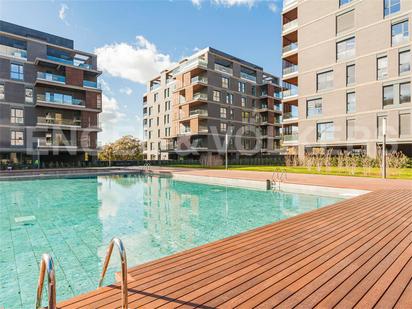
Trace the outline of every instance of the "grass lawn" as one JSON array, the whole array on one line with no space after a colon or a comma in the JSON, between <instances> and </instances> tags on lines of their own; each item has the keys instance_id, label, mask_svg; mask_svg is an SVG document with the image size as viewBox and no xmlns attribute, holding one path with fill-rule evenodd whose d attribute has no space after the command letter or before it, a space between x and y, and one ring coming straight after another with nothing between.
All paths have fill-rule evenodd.
<instances>
[{"instance_id":1,"label":"grass lawn","mask_svg":"<svg viewBox=\"0 0 412 309\"><path fill-rule=\"evenodd\" d=\"M285 169L287 173L315 174L323 175L355 176L360 177L373 177L377 178L381 177L381 173L380 168L371 168L369 174L365 175L365 170L360 167L355 168L355 173L352 175L346 168L330 167L328 171L324 166L319 173L316 168L309 169L305 167L295 167L277 166L279 167L271 166L249 166L241 165L243 166L234 165L229 167L230 170L256 171L273 172L275 168ZM412 168L402 168L400 169L388 169L388 178L397 179L408 179L412 180ZM172 165L172 167L191 168L209 168L199 165ZM213 169L224 169L224 166L216 166L218 167L213 167Z\"/></svg>"}]
</instances>

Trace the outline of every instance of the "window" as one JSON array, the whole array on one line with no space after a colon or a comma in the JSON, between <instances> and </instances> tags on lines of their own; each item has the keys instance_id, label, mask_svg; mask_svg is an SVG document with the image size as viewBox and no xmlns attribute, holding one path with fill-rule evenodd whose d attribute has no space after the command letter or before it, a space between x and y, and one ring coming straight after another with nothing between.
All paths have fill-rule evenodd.
<instances>
[{"instance_id":1,"label":"window","mask_svg":"<svg viewBox=\"0 0 412 309\"><path fill-rule=\"evenodd\" d=\"M377 79L380 80L384 79L388 77L388 60L387 56L382 56L384 57L377 58Z\"/></svg>"},{"instance_id":2,"label":"window","mask_svg":"<svg viewBox=\"0 0 412 309\"><path fill-rule=\"evenodd\" d=\"M229 78L225 77L222 77L222 88L229 88Z\"/></svg>"},{"instance_id":3,"label":"window","mask_svg":"<svg viewBox=\"0 0 412 309\"><path fill-rule=\"evenodd\" d=\"M155 103L158 99L159 94L158 93L154 93L154 101Z\"/></svg>"},{"instance_id":4,"label":"window","mask_svg":"<svg viewBox=\"0 0 412 309\"><path fill-rule=\"evenodd\" d=\"M336 56L337 60L339 60L351 58L355 56L355 37L353 37L339 42L337 42L336 47Z\"/></svg>"},{"instance_id":5,"label":"window","mask_svg":"<svg viewBox=\"0 0 412 309\"><path fill-rule=\"evenodd\" d=\"M226 96L226 103L231 104L233 104L233 94L227 93Z\"/></svg>"},{"instance_id":6,"label":"window","mask_svg":"<svg viewBox=\"0 0 412 309\"><path fill-rule=\"evenodd\" d=\"M355 83L355 66L353 63L352 65L348 65L346 68L346 86L351 85Z\"/></svg>"},{"instance_id":7,"label":"window","mask_svg":"<svg viewBox=\"0 0 412 309\"><path fill-rule=\"evenodd\" d=\"M21 131L11 131L11 146L23 146L24 144L24 133Z\"/></svg>"},{"instance_id":8,"label":"window","mask_svg":"<svg viewBox=\"0 0 412 309\"><path fill-rule=\"evenodd\" d=\"M227 110L226 108L220 108L220 117L226 119L226 118L227 114L226 116Z\"/></svg>"},{"instance_id":9,"label":"window","mask_svg":"<svg viewBox=\"0 0 412 309\"><path fill-rule=\"evenodd\" d=\"M245 97L241 97L241 105L242 107L246 107L246 98Z\"/></svg>"},{"instance_id":10,"label":"window","mask_svg":"<svg viewBox=\"0 0 412 309\"><path fill-rule=\"evenodd\" d=\"M409 38L408 21L409 20L405 20L400 22L399 22L392 25L392 45L398 45L407 42Z\"/></svg>"},{"instance_id":11,"label":"window","mask_svg":"<svg viewBox=\"0 0 412 309\"><path fill-rule=\"evenodd\" d=\"M411 55L410 50L406 50L408 51L403 51L399 53L399 73L400 75L405 73L410 72L410 67Z\"/></svg>"},{"instance_id":12,"label":"window","mask_svg":"<svg viewBox=\"0 0 412 309\"><path fill-rule=\"evenodd\" d=\"M342 6L351 2L353 0L339 0L339 6Z\"/></svg>"},{"instance_id":13,"label":"window","mask_svg":"<svg viewBox=\"0 0 412 309\"><path fill-rule=\"evenodd\" d=\"M318 98L319 99L308 100L307 103L307 118L315 116L322 115L322 99Z\"/></svg>"},{"instance_id":14,"label":"window","mask_svg":"<svg viewBox=\"0 0 412 309\"><path fill-rule=\"evenodd\" d=\"M156 125L159 126L159 117L157 117L156 120Z\"/></svg>"},{"instance_id":15,"label":"window","mask_svg":"<svg viewBox=\"0 0 412 309\"><path fill-rule=\"evenodd\" d=\"M387 15L393 14L400 11L400 0L384 0L384 16L389 16Z\"/></svg>"},{"instance_id":16,"label":"window","mask_svg":"<svg viewBox=\"0 0 412 309\"><path fill-rule=\"evenodd\" d=\"M168 98L170 95L170 88L166 88L164 91L164 98Z\"/></svg>"},{"instance_id":17,"label":"window","mask_svg":"<svg viewBox=\"0 0 412 309\"><path fill-rule=\"evenodd\" d=\"M356 111L356 96L355 92L351 92L346 94L346 111L347 113L351 113Z\"/></svg>"},{"instance_id":18,"label":"window","mask_svg":"<svg viewBox=\"0 0 412 309\"><path fill-rule=\"evenodd\" d=\"M411 87L410 82L406 83L401 83L399 86L400 95L399 100L401 104L404 103L410 103L411 101Z\"/></svg>"},{"instance_id":19,"label":"window","mask_svg":"<svg viewBox=\"0 0 412 309\"><path fill-rule=\"evenodd\" d=\"M220 93L219 91L215 91L214 89L213 94L213 101L220 102Z\"/></svg>"},{"instance_id":20,"label":"window","mask_svg":"<svg viewBox=\"0 0 412 309\"><path fill-rule=\"evenodd\" d=\"M166 111L170 110L170 101L166 101L165 103L164 110Z\"/></svg>"},{"instance_id":21,"label":"window","mask_svg":"<svg viewBox=\"0 0 412 309\"><path fill-rule=\"evenodd\" d=\"M149 107L149 114L148 112L149 116L152 115L152 107Z\"/></svg>"},{"instance_id":22,"label":"window","mask_svg":"<svg viewBox=\"0 0 412 309\"><path fill-rule=\"evenodd\" d=\"M98 109L101 109L102 107L102 98L101 94L97 94L97 100L96 104Z\"/></svg>"},{"instance_id":23,"label":"window","mask_svg":"<svg viewBox=\"0 0 412 309\"><path fill-rule=\"evenodd\" d=\"M31 88L26 88L25 91L25 102L28 103L33 103L33 89Z\"/></svg>"},{"instance_id":24,"label":"window","mask_svg":"<svg viewBox=\"0 0 412 309\"><path fill-rule=\"evenodd\" d=\"M242 112L242 122L249 122L250 116L249 112Z\"/></svg>"},{"instance_id":25,"label":"window","mask_svg":"<svg viewBox=\"0 0 412 309\"><path fill-rule=\"evenodd\" d=\"M378 116L377 121L378 126L377 129L377 133L378 137L382 137L383 135L383 125L384 121L385 121L387 125L387 117L385 116Z\"/></svg>"},{"instance_id":26,"label":"window","mask_svg":"<svg viewBox=\"0 0 412 309\"><path fill-rule=\"evenodd\" d=\"M22 109L16 109L12 108L11 111L11 118L10 122L13 124L24 124L24 113Z\"/></svg>"},{"instance_id":27,"label":"window","mask_svg":"<svg viewBox=\"0 0 412 309\"><path fill-rule=\"evenodd\" d=\"M158 113L160 113L160 103L157 107Z\"/></svg>"},{"instance_id":28,"label":"window","mask_svg":"<svg viewBox=\"0 0 412 309\"><path fill-rule=\"evenodd\" d=\"M347 140L353 140L355 137L355 120L353 119L348 119L346 122L346 136Z\"/></svg>"},{"instance_id":29,"label":"window","mask_svg":"<svg viewBox=\"0 0 412 309\"><path fill-rule=\"evenodd\" d=\"M246 92L246 84L242 82L239 81L238 84L238 91L244 93Z\"/></svg>"},{"instance_id":30,"label":"window","mask_svg":"<svg viewBox=\"0 0 412 309\"><path fill-rule=\"evenodd\" d=\"M328 122L324 123L318 123L317 126L317 141L330 141L334 139L334 123L332 122Z\"/></svg>"},{"instance_id":31,"label":"window","mask_svg":"<svg viewBox=\"0 0 412 309\"><path fill-rule=\"evenodd\" d=\"M328 89L333 88L333 71L327 71L329 72L319 73L317 75L317 91L325 90Z\"/></svg>"},{"instance_id":32,"label":"window","mask_svg":"<svg viewBox=\"0 0 412 309\"><path fill-rule=\"evenodd\" d=\"M23 66L24 65L20 64L11 63L11 68L10 75L11 79L19 80L23 80L24 78Z\"/></svg>"},{"instance_id":33,"label":"window","mask_svg":"<svg viewBox=\"0 0 412 309\"><path fill-rule=\"evenodd\" d=\"M389 85L391 86L384 86L383 89L383 106L393 105L393 85Z\"/></svg>"},{"instance_id":34,"label":"window","mask_svg":"<svg viewBox=\"0 0 412 309\"><path fill-rule=\"evenodd\" d=\"M234 112L231 108L229 111L230 119L233 120L234 118Z\"/></svg>"},{"instance_id":35,"label":"window","mask_svg":"<svg viewBox=\"0 0 412 309\"><path fill-rule=\"evenodd\" d=\"M222 132L226 132L227 130L227 124L225 123L221 123L220 126L220 131Z\"/></svg>"},{"instance_id":36,"label":"window","mask_svg":"<svg viewBox=\"0 0 412 309\"><path fill-rule=\"evenodd\" d=\"M256 86L252 86L251 88L252 92L252 95L255 96L256 96Z\"/></svg>"},{"instance_id":37,"label":"window","mask_svg":"<svg viewBox=\"0 0 412 309\"><path fill-rule=\"evenodd\" d=\"M336 33L339 34L339 33L347 31L355 27L355 12L356 11L352 10L348 12L347 12L336 17Z\"/></svg>"},{"instance_id":38,"label":"window","mask_svg":"<svg viewBox=\"0 0 412 309\"><path fill-rule=\"evenodd\" d=\"M404 114L400 114L399 117L399 133L401 137L404 136L409 136L412 134L411 129L411 115L410 113L406 113Z\"/></svg>"},{"instance_id":39,"label":"window","mask_svg":"<svg viewBox=\"0 0 412 309\"><path fill-rule=\"evenodd\" d=\"M5 96L4 97L5 86L2 84L0 84L0 100L4 100Z\"/></svg>"}]
</instances>

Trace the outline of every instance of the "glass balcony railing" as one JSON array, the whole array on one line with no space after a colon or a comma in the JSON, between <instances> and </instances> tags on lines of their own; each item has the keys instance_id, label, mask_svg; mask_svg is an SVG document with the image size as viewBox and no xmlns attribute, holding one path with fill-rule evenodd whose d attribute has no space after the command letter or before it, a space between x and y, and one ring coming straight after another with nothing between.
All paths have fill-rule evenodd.
<instances>
[{"instance_id":1,"label":"glass balcony railing","mask_svg":"<svg viewBox=\"0 0 412 309\"><path fill-rule=\"evenodd\" d=\"M294 5L297 4L298 0L284 0L283 3L283 10L285 10L285 9Z\"/></svg>"},{"instance_id":2,"label":"glass balcony railing","mask_svg":"<svg viewBox=\"0 0 412 309\"><path fill-rule=\"evenodd\" d=\"M283 47L282 51L284 54L298 49L298 43L296 42L294 43L292 43L284 47Z\"/></svg>"},{"instance_id":3,"label":"glass balcony railing","mask_svg":"<svg viewBox=\"0 0 412 309\"><path fill-rule=\"evenodd\" d=\"M97 82L85 80L83 82L83 86L89 88L100 89L101 87L99 83Z\"/></svg>"},{"instance_id":4,"label":"glass balcony railing","mask_svg":"<svg viewBox=\"0 0 412 309\"><path fill-rule=\"evenodd\" d=\"M298 117L298 113L296 112L285 112L287 113L283 113L283 120L297 119Z\"/></svg>"},{"instance_id":5,"label":"glass balcony railing","mask_svg":"<svg viewBox=\"0 0 412 309\"><path fill-rule=\"evenodd\" d=\"M293 64L289 66L283 68L283 75L286 75L296 73L298 72L298 65L295 65Z\"/></svg>"},{"instance_id":6,"label":"glass balcony railing","mask_svg":"<svg viewBox=\"0 0 412 309\"><path fill-rule=\"evenodd\" d=\"M57 62L65 64L79 67L88 69L92 69L92 66L89 64L77 61L76 61L73 59L66 59L49 55L47 55L47 59Z\"/></svg>"},{"instance_id":7,"label":"glass balcony railing","mask_svg":"<svg viewBox=\"0 0 412 309\"><path fill-rule=\"evenodd\" d=\"M204 125L200 125L198 128L198 132L208 132L208 127Z\"/></svg>"},{"instance_id":8,"label":"glass balcony railing","mask_svg":"<svg viewBox=\"0 0 412 309\"><path fill-rule=\"evenodd\" d=\"M71 119L73 120L65 119L58 119L50 117L37 117L37 124L48 125L58 125L75 126L79 126L82 124L81 123L80 119Z\"/></svg>"},{"instance_id":9,"label":"glass balcony railing","mask_svg":"<svg viewBox=\"0 0 412 309\"><path fill-rule=\"evenodd\" d=\"M293 96L298 95L298 89L296 88L291 88L293 89L288 89L284 90L282 95L283 97L283 99Z\"/></svg>"},{"instance_id":10,"label":"glass balcony railing","mask_svg":"<svg viewBox=\"0 0 412 309\"><path fill-rule=\"evenodd\" d=\"M292 134L287 134L283 135L283 140L286 142L293 142L298 141L298 134L296 133Z\"/></svg>"},{"instance_id":11,"label":"glass balcony railing","mask_svg":"<svg viewBox=\"0 0 412 309\"><path fill-rule=\"evenodd\" d=\"M177 74L187 70L193 67L200 67L207 68L207 66L208 62L205 60L201 58L194 58L196 59L192 59L181 65L174 73Z\"/></svg>"},{"instance_id":12,"label":"glass balcony railing","mask_svg":"<svg viewBox=\"0 0 412 309\"><path fill-rule=\"evenodd\" d=\"M193 95L193 99L196 100L207 100L208 98L207 94L205 93L198 93L200 92L196 93Z\"/></svg>"},{"instance_id":13,"label":"glass balcony railing","mask_svg":"<svg viewBox=\"0 0 412 309\"><path fill-rule=\"evenodd\" d=\"M256 83L256 76L249 74L245 72L240 72L240 76L241 78L249 80Z\"/></svg>"},{"instance_id":14,"label":"glass balcony railing","mask_svg":"<svg viewBox=\"0 0 412 309\"><path fill-rule=\"evenodd\" d=\"M53 104L71 105L76 106L85 106L85 101L80 99L75 99L68 95L54 94L53 95L47 94L46 95L42 94L38 94L37 97L37 101L40 101Z\"/></svg>"},{"instance_id":15,"label":"glass balcony railing","mask_svg":"<svg viewBox=\"0 0 412 309\"><path fill-rule=\"evenodd\" d=\"M40 147L71 147L69 148L77 147L77 143L76 141L66 140L54 140L50 138L39 138L38 141L37 146Z\"/></svg>"},{"instance_id":16,"label":"glass balcony railing","mask_svg":"<svg viewBox=\"0 0 412 309\"><path fill-rule=\"evenodd\" d=\"M274 110L277 111L282 111L282 105L276 105L275 103L274 108Z\"/></svg>"},{"instance_id":17,"label":"glass balcony railing","mask_svg":"<svg viewBox=\"0 0 412 309\"><path fill-rule=\"evenodd\" d=\"M233 71L232 68L227 67L216 63L214 67L216 71L222 72L228 74L233 75Z\"/></svg>"},{"instance_id":18,"label":"glass balcony railing","mask_svg":"<svg viewBox=\"0 0 412 309\"><path fill-rule=\"evenodd\" d=\"M198 109L194 110L191 110L189 114L191 115L189 116L208 116L208 111L203 109Z\"/></svg>"},{"instance_id":19,"label":"glass balcony railing","mask_svg":"<svg viewBox=\"0 0 412 309\"><path fill-rule=\"evenodd\" d=\"M0 54L4 56L16 58L20 59L27 60L27 51L22 49L17 48L4 45L0 45Z\"/></svg>"},{"instance_id":20,"label":"glass balcony railing","mask_svg":"<svg viewBox=\"0 0 412 309\"><path fill-rule=\"evenodd\" d=\"M180 134L190 134L191 132L191 128L189 127L181 127L180 130Z\"/></svg>"},{"instance_id":21,"label":"glass balcony railing","mask_svg":"<svg viewBox=\"0 0 412 309\"><path fill-rule=\"evenodd\" d=\"M150 91L152 91L156 90L160 88L160 84L154 84L150 86Z\"/></svg>"},{"instance_id":22,"label":"glass balcony railing","mask_svg":"<svg viewBox=\"0 0 412 309\"><path fill-rule=\"evenodd\" d=\"M278 99L282 99L282 93L280 92L275 92L274 95L274 97Z\"/></svg>"},{"instance_id":23,"label":"glass balcony railing","mask_svg":"<svg viewBox=\"0 0 412 309\"><path fill-rule=\"evenodd\" d=\"M208 82L208 78L203 76L196 76L191 79L191 83L203 83L207 84Z\"/></svg>"},{"instance_id":24,"label":"glass balcony railing","mask_svg":"<svg viewBox=\"0 0 412 309\"><path fill-rule=\"evenodd\" d=\"M298 24L298 19L296 19L283 25L283 29L282 27L283 32L289 31L295 28L297 28Z\"/></svg>"},{"instance_id":25,"label":"glass balcony railing","mask_svg":"<svg viewBox=\"0 0 412 309\"><path fill-rule=\"evenodd\" d=\"M43 80L65 84L66 78L65 80L65 76L57 75L49 73L41 72L37 72L37 79L42 80Z\"/></svg>"}]
</instances>

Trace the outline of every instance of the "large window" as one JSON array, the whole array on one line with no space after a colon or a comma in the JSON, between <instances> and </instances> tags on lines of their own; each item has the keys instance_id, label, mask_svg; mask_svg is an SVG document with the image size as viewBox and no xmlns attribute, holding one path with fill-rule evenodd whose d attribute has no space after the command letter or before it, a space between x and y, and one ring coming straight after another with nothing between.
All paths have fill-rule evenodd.
<instances>
[{"instance_id":1,"label":"large window","mask_svg":"<svg viewBox=\"0 0 412 309\"><path fill-rule=\"evenodd\" d=\"M390 86L384 86L383 89L383 106L393 105L394 101L393 92L393 85L388 85Z\"/></svg>"},{"instance_id":2,"label":"large window","mask_svg":"<svg viewBox=\"0 0 412 309\"><path fill-rule=\"evenodd\" d=\"M354 10L350 10L352 11L347 12L336 17L336 33L339 34L339 33L347 31L355 27L355 12Z\"/></svg>"},{"instance_id":3,"label":"large window","mask_svg":"<svg viewBox=\"0 0 412 309\"><path fill-rule=\"evenodd\" d=\"M406 50L399 53L399 73L400 75L403 74L410 72L410 67L411 55L410 50Z\"/></svg>"},{"instance_id":4,"label":"large window","mask_svg":"<svg viewBox=\"0 0 412 309\"><path fill-rule=\"evenodd\" d=\"M222 77L222 88L229 88L229 78L225 77Z\"/></svg>"},{"instance_id":5,"label":"large window","mask_svg":"<svg viewBox=\"0 0 412 309\"><path fill-rule=\"evenodd\" d=\"M220 126L220 131L222 132L226 132L227 130L227 124L225 123L221 123Z\"/></svg>"},{"instance_id":6,"label":"large window","mask_svg":"<svg viewBox=\"0 0 412 309\"><path fill-rule=\"evenodd\" d=\"M11 63L11 68L10 75L11 79L19 80L23 80L24 79L24 75L23 66L24 65L20 64Z\"/></svg>"},{"instance_id":7,"label":"large window","mask_svg":"<svg viewBox=\"0 0 412 309\"><path fill-rule=\"evenodd\" d=\"M399 99L400 103L410 103L411 101L411 86L410 82L406 83L401 83L399 86L399 95L400 93Z\"/></svg>"},{"instance_id":8,"label":"large window","mask_svg":"<svg viewBox=\"0 0 412 309\"><path fill-rule=\"evenodd\" d=\"M400 11L400 0L384 0L384 16L388 16L389 15Z\"/></svg>"},{"instance_id":9,"label":"large window","mask_svg":"<svg viewBox=\"0 0 412 309\"><path fill-rule=\"evenodd\" d=\"M5 92L5 88L4 84L0 84L0 100L4 100L5 97L4 92Z\"/></svg>"},{"instance_id":10,"label":"large window","mask_svg":"<svg viewBox=\"0 0 412 309\"><path fill-rule=\"evenodd\" d=\"M377 79L380 80L384 79L388 77L388 60L387 56L385 56L377 58Z\"/></svg>"},{"instance_id":11,"label":"large window","mask_svg":"<svg viewBox=\"0 0 412 309\"><path fill-rule=\"evenodd\" d=\"M409 38L408 21L409 20L405 20L400 22L399 22L392 25L392 45L398 45L407 42Z\"/></svg>"},{"instance_id":12,"label":"large window","mask_svg":"<svg viewBox=\"0 0 412 309\"><path fill-rule=\"evenodd\" d=\"M28 103L33 103L33 89L31 88L26 88L25 91L25 102Z\"/></svg>"},{"instance_id":13,"label":"large window","mask_svg":"<svg viewBox=\"0 0 412 309\"><path fill-rule=\"evenodd\" d=\"M23 109L18 109L12 108L11 111L11 115L10 122L13 124L24 124L24 114Z\"/></svg>"},{"instance_id":14,"label":"large window","mask_svg":"<svg viewBox=\"0 0 412 309\"><path fill-rule=\"evenodd\" d=\"M220 102L220 92L215 90L213 92L213 101Z\"/></svg>"},{"instance_id":15,"label":"large window","mask_svg":"<svg viewBox=\"0 0 412 309\"><path fill-rule=\"evenodd\" d=\"M355 83L355 64L351 64L353 65L348 65L346 68L346 86L351 85Z\"/></svg>"},{"instance_id":16,"label":"large window","mask_svg":"<svg viewBox=\"0 0 412 309\"><path fill-rule=\"evenodd\" d=\"M238 91L244 93L246 92L246 84L242 82L239 81L238 84Z\"/></svg>"},{"instance_id":17,"label":"large window","mask_svg":"<svg viewBox=\"0 0 412 309\"><path fill-rule=\"evenodd\" d=\"M342 6L351 2L353 0L339 0L339 5Z\"/></svg>"},{"instance_id":18,"label":"large window","mask_svg":"<svg viewBox=\"0 0 412 309\"><path fill-rule=\"evenodd\" d=\"M355 37L353 37L336 43L336 56L337 60L341 60L351 58L355 56Z\"/></svg>"},{"instance_id":19,"label":"large window","mask_svg":"<svg viewBox=\"0 0 412 309\"><path fill-rule=\"evenodd\" d=\"M231 104L233 104L233 94L227 93L226 96L226 103Z\"/></svg>"},{"instance_id":20,"label":"large window","mask_svg":"<svg viewBox=\"0 0 412 309\"><path fill-rule=\"evenodd\" d=\"M241 97L241 105L242 107L246 107L246 97Z\"/></svg>"},{"instance_id":21,"label":"large window","mask_svg":"<svg viewBox=\"0 0 412 309\"><path fill-rule=\"evenodd\" d=\"M11 131L11 146L24 146L24 133L21 131Z\"/></svg>"},{"instance_id":22,"label":"large window","mask_svg":"<svg viewBox=\"0 0 412 309\"><path fill-rule=\"evenodd\" d=\"M307 117L310 118L310 117L322 115L322 99L318 98L319 99L308 100L307 103Z\"/></svg>"},{"instance_id":23,"label":"large window","mask_svg":"<svg viewBox=\"0 0 412 309\"><path fill-rule=\"evenodd\" d=\"M353 140L355 137L355 120L353 119L348 119L346 122L346 134L347 140Z\"/></svg>"},{"instance_id":24,"label":"large window","mask_svg":"<svg viewBox=\"0 0 412 309\"><path fill-rule=\"evenodd\" d=\"M242 122L249 122L250 116L249 112L242 112Z\"/></svg>"},{"instance_id":25,"label":"large window","mask_svg":"<svg viewBox=\"0 0 412 309\"><path fill-rule=\"evenodd\" d=\"M220 117L225 119L227 118L227 114L225 113L227 113L227 109L225 108L220 108Z\"/></svg>"},{"instance_id":26,"label":"large window","mask_svg":"<svg viewBox=\"0 0 412 309\"><path fill-rule=\"evenodd\" d=\"M318 73L317 76L317 91L319 91L333 88L333 71L327 71L329 72Z\"/></svg>"},{"instance_id":27,"label":"large window","mask_svg":"<svg viewBox=\"0 0 412 309\"><path fill-rule=\"evenodd\" d=\"M317 141L330 141L334 139L334 123L332 122L327 122L323 123L318 123L317 126Z\"/></svg>"},{"instance_id":28,"label":"large window","mask_svg":"<svg viewBox=\"0 0 412 309\"><path fill-rule=\"evenodd\" d=\"M410 113L406 113L404 114L400 114L399 117L399 134L401 137L404 136L409 136L412 134L411 129L411 115Z\"/></svg>"},{"instance_id":29,"label":"large window","mask_svg":"<svg viewBox=\"0 0 412 309\"><path fill-rule=\"evenodd\" d=\"M346 109L347 113L351 113L356 111L356 96L355 92L348 92L346 96Z\"/></svg>"}]
</instances>

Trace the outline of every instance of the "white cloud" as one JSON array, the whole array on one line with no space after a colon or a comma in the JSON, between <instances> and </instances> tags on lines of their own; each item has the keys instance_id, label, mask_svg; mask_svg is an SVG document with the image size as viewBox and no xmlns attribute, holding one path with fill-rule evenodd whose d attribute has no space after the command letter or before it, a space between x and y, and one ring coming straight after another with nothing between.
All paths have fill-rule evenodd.
<instances>
[{"instance_id":1,"label":"white cloud","mask_svg":"<svg viewBox=\"0 0 412 309\"><path fill-rule=\"evenodd\" d=\"M63 3L63 4L60 5L60 8L58 14L59 18L67 24L66 18L67 14L67 12L69 9L68 5L67 5Z\"/></svg>"},{"instance_id":2,"label":"white cloud","mask_svg":"<svg viewBox=\"0 0 412 309\"><path fill-rule=\"evenodd\" d=\"M273 2L269 2L268 7L271 11L275 13L276 11L277 13L278 6L277 8L277 4Z\"/></svg>"},{"instance_id":3,"label":"white cloud","mask_svg":"<svg viewBox=\"0 0 412 309\"><path fill-rule=\"evenodd\" d=\"M122 93L127 95L131 95L133 91L132 89L128 87L123 87L125 88L122 88L119 90L121 94Z\"/></svg>"},{"instance_id":4,"label":"white cloud","mask_svg":"<svg viewBox=\"0 0 412 309\"><path fill-rule=\"evenodd\" d=\"M151 78L160 72L173 64L169 55L160 53L155 45L142 36L136 36L136 44L132 45L127 43L115 43L103 46L95 50L98 60L98 65L99 69L106 72L115 77L119 77L139 83L144 84Z\"/></svg>"},{"instance_id":5,"label":"white cloud","mask_svg":"<svg viewBox=\"0 0 412 309\"><path fill-rule=\"evenodd\" d=\"M253 6L254 6L257 1L258 0L212 0L212 3L216 5L221 5L225 7L241 6L244 5L248 6L249 8Z\"/></svg>"},{"instance_id":6,"label":"white cloud","mask_svg":"<svg viewBox=\"0 0 412 309\"><path fill-rule=\"evenodd\" d=\"M112 92L110 85L102 78L100 78L99 80L100 86L101 84L102 89L105 93L112 94L113 94L113 90Z\"/></svg>"},{"instance_id":7,"label":"white cloud","mask_svg":"<svg viewBox=\"0 0 412 309\"><path fill-rule=\"evenodd\" d=\"M102 125L103 129L103 130L112 128L112 125L119 123L122 119L124 119L126 115L123 113L119 111L119 104L115 98L113 97L109 97L104 94L102 96L102 112L100 115L100 121Z\"/></svg>"},{"instance_id":8,"label":"white cloud","mask_svg":"<svg viewBox=\"0 0 412 309\"><path fill-rule=\"evenodd\" d=\"M191 0L193 5L196 7L200 8L201 6L201 4L202 0Z\"/></svg>"}]
</instances>

